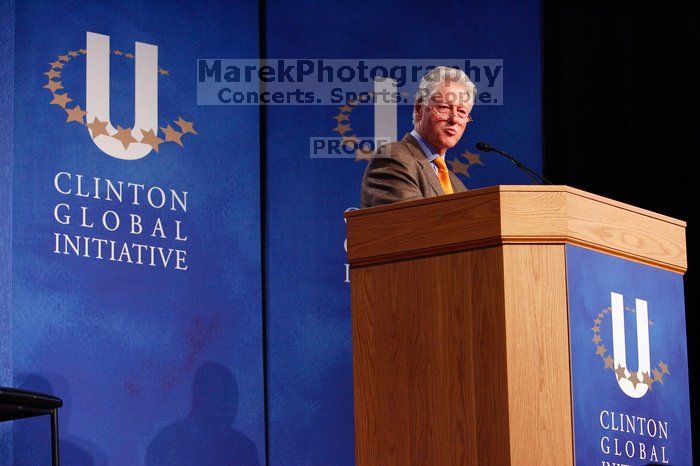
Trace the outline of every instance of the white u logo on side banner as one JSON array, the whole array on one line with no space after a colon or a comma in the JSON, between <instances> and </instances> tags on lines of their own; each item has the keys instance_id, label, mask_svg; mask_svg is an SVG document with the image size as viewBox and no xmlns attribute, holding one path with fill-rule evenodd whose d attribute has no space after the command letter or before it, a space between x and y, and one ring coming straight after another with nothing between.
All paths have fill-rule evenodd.
<instances>
[{"instance_id":1,"label":"white u logo on side banner","mask_svg":"<svg viewBox=\"0 0 700 466\"><path fill-rule=\"evenodd\" d=\"M632 372L628 368L626 356L624 312L624 300L621 294L611 292L614 368L623 367L628 378ZM650 375L650 361L649 324L648 316L647 301L636 299L637 352L638 356L638 368L636 372L638 381L643 380L643 373ZM647 384L643 383L634 384L627 378L619 378L618 384L624 393L633 398L641 398L646 394L649 388Z\"/></svg>"},{"instance_id":2,"label":"white u logo on side banner","mask_svg":"<svg viewBox=\"0 0 700 466\"><path fill-rule=\"evenodd\" d=\"M87 32L86 81L86 122L91 123L96 118L103 122L107 122L107 131L111 136L117 133L110 120L110 37L105 35ZM135 118L131 134L138 142L143 138L142 131L152 130L157 133L158 127L158 46L135 42L135 99L134 108ZM144 157L152 151L152 145L132 142L126 149L118 139L98 136L92 140L103 152L118 159L135 160Z\"/></svg>"},{"instance_id":3,"label":"white u logo on side banner","mask_svg":"<svg viewBox=\"0 0 700 466\"><path fill-rule=\"evenodd\" d=\"M374 107L374 135L375 141L379 140L397 142L398 125L397 118L398 111L396 103L390 102L383 102L378 104L375 100ZM391 78L377 79L375 77L374 88L375 95L392 95L397 92L397 81Z\"/></svg>"}]
</instances>

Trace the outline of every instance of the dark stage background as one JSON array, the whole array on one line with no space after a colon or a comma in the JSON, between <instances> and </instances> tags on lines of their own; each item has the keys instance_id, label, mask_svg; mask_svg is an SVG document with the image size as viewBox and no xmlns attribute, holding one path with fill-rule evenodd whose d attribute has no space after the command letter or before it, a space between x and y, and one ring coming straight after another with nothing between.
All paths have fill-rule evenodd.
<instances>
[{"instance_id":1,"label":"dark stage background","mask_svg":"<svg viewBox=\"0 0 700 466\"><path fill-rule=\"evenodd\" d=\"M697 395L700 384L700 347L695 331L700 323L698 308L699 223L697 196L693 191L699 175L696 157L698 145L698 102L696 89L698 80L698 7L667 4L644 7L633 1L571 5L546 0L543 4L543 62L544 158L545 176L557 184L566 184L687 221L688 271L685 277L686 308L691 405L694 431L694 458L700 458L699 435L700 400Z\"/></svg>"}]
</instances>

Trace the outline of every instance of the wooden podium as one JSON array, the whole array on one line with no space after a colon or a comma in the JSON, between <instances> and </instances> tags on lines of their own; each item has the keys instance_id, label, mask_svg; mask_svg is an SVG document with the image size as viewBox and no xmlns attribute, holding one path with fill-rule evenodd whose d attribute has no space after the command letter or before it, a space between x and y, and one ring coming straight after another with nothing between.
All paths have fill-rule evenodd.
<instances>
[{"instance_id":1,"label":"wooden podium","mask_svg":"<svg viewBox=\"0 0 700 466\"><path fill-rule=\"evenodd\" d=\"M570 465L574 463L565 248L567 243L683 274L686 269L685 223L674 219L565 186L499 186L450 195L347 212L348 253L351 271L356 450L357 466L420 465Z\"/></svg>"}]
</instances>

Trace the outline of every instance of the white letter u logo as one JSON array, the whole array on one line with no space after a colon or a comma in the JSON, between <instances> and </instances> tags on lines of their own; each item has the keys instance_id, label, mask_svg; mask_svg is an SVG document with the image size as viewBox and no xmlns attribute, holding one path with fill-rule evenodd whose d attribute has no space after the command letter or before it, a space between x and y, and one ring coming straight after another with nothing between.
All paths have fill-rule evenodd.
<instances>
[{"instance_id":1,"label":"white letter u logo","mask_svg":"<svg viewBox=\"0 0 700 466\"><path fill-rule=\"evenodd\" d=\"M87 32L86 81L86 123L92 123L96 117L102 122L107 122L107 130L110 136L118 133L110 121L110 59L109 36ZM142 131L153 130L156 134L158 130L158 46L135 42L135 119L131 134L136 141L142 141ZM93 138L94 143L105 153L118 159L133 160L145 157L152 149L151 145L138 142L129 142L126 148L120 140L100 135Z\"/></svg>"},{"instance_id":2,"label":"white letter u logo","mask_svg":"<svg viewBox=\"0 0 700 466\"><path fill-rule=\"evenodd\" d=\"M623 295L611 292L614 368L622 367L626 374L626 378L618 378L618 383L623 392L632 398L641 398L647 393L649 386L644 383L640 383L643 379L643 374L650 375L650 357L649 326L647 302L636 298L636 312L638 367L636 378L632 377L633 372L628 369L626 354Z\"/></svg>"}]
</instances>

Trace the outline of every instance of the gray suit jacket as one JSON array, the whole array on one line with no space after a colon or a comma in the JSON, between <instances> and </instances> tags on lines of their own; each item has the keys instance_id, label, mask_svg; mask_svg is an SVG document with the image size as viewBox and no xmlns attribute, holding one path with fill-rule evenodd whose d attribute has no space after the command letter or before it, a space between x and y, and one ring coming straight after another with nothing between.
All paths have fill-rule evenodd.
<instances>
[{"instance_id":1,"label":"gray suit jacket","mask_svg":"<svg viewBox=\"0 0 700 466\"><path fill-rule=\"evenodd\" d=\"M362 208L397 202L443 195L444 191L434 170L415 138L408 133L401 140L379 147L367 166L362 181L361 198ZM467 191L467 189L454 173L450 172L450 177L454 193Z\"/></svg>"}]
</instances>

